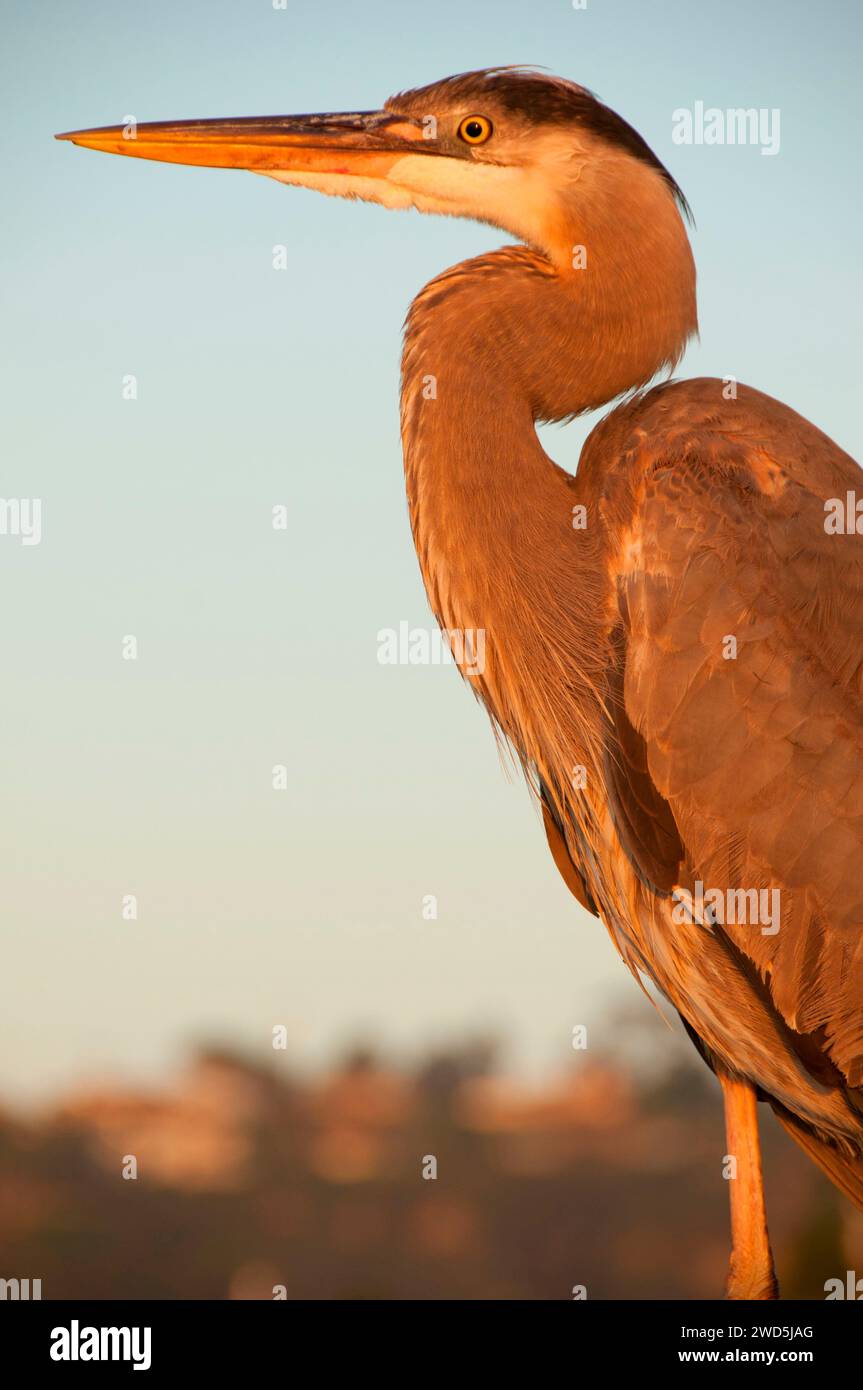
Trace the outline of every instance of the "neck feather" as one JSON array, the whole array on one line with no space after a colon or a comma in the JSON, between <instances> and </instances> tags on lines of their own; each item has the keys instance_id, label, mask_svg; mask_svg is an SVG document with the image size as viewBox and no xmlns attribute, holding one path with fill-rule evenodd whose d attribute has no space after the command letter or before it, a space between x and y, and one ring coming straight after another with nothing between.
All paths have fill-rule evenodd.
<instances>
[{"instance_id":1,"label":"neck feather","mask_svg":"<svg viewBox=\"0 0 863 1390\"><path fill-rule=\"evenodd\" d=\"M402 427L409 510L424 581L436 618L446 631L484 632L484 671L462 670L524 762L554 787L556 800L567 799L560 787L576 765L596 760L574 723L572 711L600 701L605 579L600 518L588 515L586 528L574 524L580 500L578 483L546 456L535 431L535 421L561 419L595 408L674 363L695 323L691 283L676 314L669 306L668 290L647 272L627 286L627 295L603 293L603 282L620 284L614 255L583 271L560 274L545 257L523 247L510 247L459 265L431 282L414 301L407 322L402 381ZM580 636L580 652L572 653L573 632Z\"/></svg>"}]
</instances>

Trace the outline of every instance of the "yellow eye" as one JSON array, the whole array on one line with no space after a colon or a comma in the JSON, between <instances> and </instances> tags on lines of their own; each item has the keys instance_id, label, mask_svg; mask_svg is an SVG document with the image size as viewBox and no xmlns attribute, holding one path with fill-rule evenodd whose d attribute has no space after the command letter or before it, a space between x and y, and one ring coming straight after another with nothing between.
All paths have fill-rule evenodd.
<instances>
[{"instance_id":1,"label":"yellow eye","mask_svg":"<svg viewBox=\"0 0 863 1390\"><path fill-rule=\"evenodd\" d=\"M458 126L457 135L469 145L479 145L485 143L490 137L493 131L493 126L489 119L481 115L473 115L463 119Z\"/></svg>"}]
</instances>

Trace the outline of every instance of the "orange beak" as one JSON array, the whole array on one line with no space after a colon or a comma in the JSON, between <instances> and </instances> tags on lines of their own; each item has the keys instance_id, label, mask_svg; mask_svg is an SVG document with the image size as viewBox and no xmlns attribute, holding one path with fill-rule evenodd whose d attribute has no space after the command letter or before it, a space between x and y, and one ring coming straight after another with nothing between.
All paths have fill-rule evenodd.
<instances>
[{"instance_id":1,"label":"orange beak","mask_svg":"<svg viewBox=\"0 0 863 1390\"><path fill-rule=\"evenodd\" d=\"M188 165L243 169L261 173L302 172L384 178L396 159L408 153L440 153L437 141L425 139L421 121L383 111L255 118L251 117L134 124L72 131L55 136L84 147L127 156Z\"/></svg>"}]
</instances>

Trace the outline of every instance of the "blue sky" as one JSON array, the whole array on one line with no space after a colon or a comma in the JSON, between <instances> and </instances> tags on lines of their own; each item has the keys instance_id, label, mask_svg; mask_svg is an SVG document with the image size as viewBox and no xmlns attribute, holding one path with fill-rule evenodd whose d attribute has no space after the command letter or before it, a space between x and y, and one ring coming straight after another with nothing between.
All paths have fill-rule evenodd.
<instances>
[{"instance_id":1,"label":"blue sky","mask_svg":"<svg viewBox=\"0 0 863 1390\"><path fill-rule=\"evenodd\" d=\"M794 405L858 458L863 450L859 420L861 12L856 3L636 3L632 0L538 3L438 0L434 6L240 3L11 3L0 65L3 180L2 497L42 497L45 537L35 548L0 537L5 596L2 811L4 964L0 1013L0 1094L34 1095L97 1073L154 1077L189 1039L211 1034L263 1050L274 1024L287 1023L296 1062L317 1066L360 1032L412 1056L431 1043L490 1029L506 1038L514 1064L535 1070L567 1063L573 1024L587 1022L600 1047L613 1003L635 991L601 926L584 917L557 878L524 787L504 776L485 717L450 669L379 666L377 630L429 621L405 515L397 414L399 333L409 300L441 268L502 241L491 228L337 202L244 174L116 160L52 141L54 131L123 120L377 107L391 92L476 66L534 62L588 85L639 129L681 183L695 211L701 332L680 373L733 375ZM673 144L672 112L695 103L781 110L781 150ZM572 468L590 422L547 434L548 451ZM139 921L121 920L122 894L139 896ZM287 791L271 790L272 764L289 767ZM139 638L138 662L121 660L123 635ZM422 896L438 896L438 921L422 920ZM273 533L269 512L287 506L288 530ZM288 247L287 270L272 270L273 245ZM139 399L123 401L120 382L136 375Z\"/></svg>"}]
</instances>

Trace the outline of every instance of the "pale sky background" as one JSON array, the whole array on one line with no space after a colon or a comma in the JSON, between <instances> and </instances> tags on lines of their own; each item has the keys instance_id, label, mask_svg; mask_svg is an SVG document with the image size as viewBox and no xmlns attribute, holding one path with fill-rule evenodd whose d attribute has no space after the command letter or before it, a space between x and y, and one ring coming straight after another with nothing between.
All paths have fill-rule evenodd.
<instances>
[{"instance_id":1,"label":"pale sky background","mask_svg":"<svg viewBox=\"0 0 863 1390\"><path fill-rule=\"evenodd\" d=\"M42 497L45 535L36 548L0 536L3 593L0 1099L37 1097L97 1076L158 1080L194 1038L211 1036L264 1052L274 1023L287 1024L296 1065L320 1066L360 1033L410 1059L429 1045L490 1030L505 1038L511 1063L534 1074L568 1063L572 1025L587 1022L594 1047L604 1044L612 1005L636 994L602 927L583 914L558 878L524 785L504 777L486 719L452 669L380 667L375 636L381 627L430 623L407 524L396 416L400 327L411 296L441 268L504 240L493 229L329 200L248 175L119 160L53 142L53 132L120 121L378 107L391 92L473 67L512 62L541 63L592 88L638 128L682 184L696 215L702 337L680 373L733 375L794 405L858 458L863 455L860 419L861 9L856 0L731 0L721 5L685 0L590 0L582 12L566 0L438 0L431 5L253 0L155 0L128 6L101 0L4 0L2 24L2 497ZM780 108L781 152L673 145L672 111L694 104ZM549 452L574 468L586 424L547 434ZM121 920L122 894L139 895L139 922ZM289 791L271 790L272 764L289 766ZM272 505L289 507L288 532L272 532ZM138 636L139 661L120 659L125 633ZM439 921L422 921L426 893L439 896ZM138 401L120 398L124 374L138 376ZM273 244L288 246L288 270L272 270Z\"/></svg>"}]
</instances>

